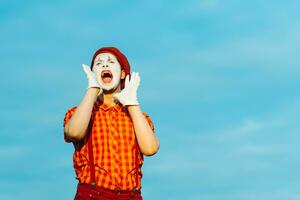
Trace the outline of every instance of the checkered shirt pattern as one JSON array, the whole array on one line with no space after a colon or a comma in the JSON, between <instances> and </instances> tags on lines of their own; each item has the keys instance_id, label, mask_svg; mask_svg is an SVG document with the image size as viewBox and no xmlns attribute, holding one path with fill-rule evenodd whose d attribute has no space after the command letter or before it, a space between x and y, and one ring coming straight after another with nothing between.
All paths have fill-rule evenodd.
<instances>
[{"instance_id":1,"label":"checkered shirt pattern","mask_svg":"<svg viewBox=\"0 0 300 200\"><path fill-rule=\"evenodd\" d=\"M141 189L141 184L142 172L141 168L143 164L143 155L139 152L137 153L135 134L132 121L126 108L120 104L110 107L99 100L97 100L94 106L92 114L93 120L92 129L93 153L94 157L96 185L102 187L113 190L126 190ZM91 183L88 149L88 137L79 142L73 142L75 148L73 156L73 166L76 174L76 178L81 183ZM64 120L64 127L76 109L75 106L67 111ZM145 112L144 115L153 131L155 129L149 116ZM136 173L138 170L138 183L136 183ZM70 142L66 137L65 135L65 141ZM138 168L136 165L136 160L138 160ZM136 159L136 155L138 155L138 159Z\"/></svg>"}]
</instances>

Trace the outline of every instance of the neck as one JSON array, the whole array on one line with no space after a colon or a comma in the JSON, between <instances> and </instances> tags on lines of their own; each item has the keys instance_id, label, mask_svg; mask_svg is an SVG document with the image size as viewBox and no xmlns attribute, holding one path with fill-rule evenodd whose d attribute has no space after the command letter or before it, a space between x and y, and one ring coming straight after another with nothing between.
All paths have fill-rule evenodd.
<instances>
[{"instance_id":1,"label":"neck","mask_svg":"<svg viewBox=\"0 0 300 200\"><path fill-rule=\"evenodd\" d=\"M120 87L116 88L115 90L107 91L103 91L103 92L100 98L103 102L103 103L108 105L110 106L114 106L116 104L113 95L119 92L120 91Z\"/></svg>"},{"instance_id":2,"label":"neck","mask_svg":"<svg viewBox=\"0 0 300 200\"><path fill-rule=\"evenodd\" d=\"M103 102L108 105L110 106L114 106L115 104L113 96L114 93L106 94L103 93Z\"/></svg>"}]
</instances>

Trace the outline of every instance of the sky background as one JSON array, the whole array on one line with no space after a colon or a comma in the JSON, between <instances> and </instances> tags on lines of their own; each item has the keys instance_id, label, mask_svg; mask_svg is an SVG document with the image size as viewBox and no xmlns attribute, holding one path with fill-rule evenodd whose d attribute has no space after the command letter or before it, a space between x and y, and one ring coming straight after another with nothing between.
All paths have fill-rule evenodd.
<instances>
[{"instance_id":1,"label":"sky background","mask_svg":"<svg viewBox=\"0 0 300 200\"><path fill-rule=\"evenodd\" d=\"M248 1L229 0L151 1L94 0L80 1L39 1L35 0L19 1L6 1L0 0L0 62L2 71L0 81L1 96L0 101L1 116L0 139L0 200L29 199L57 200L73 199L77 184L72 166L73 145L63 142L63 117L69 108L79 103L84 94L88 82L80 64L89 64L94 51L103 46L116 46L126 55L134 71L138 71L142 77L138 95L142 109L151 116L161 144L159 152L154 157L145 157L143 169L143 195L145 200L163 199L180 200L300 200L300 134L299 122L300 110L300 16L299 12L300 2L295 0L282 1L272 0L260 1L256 0Z\"/></svg>"}]
</instances>

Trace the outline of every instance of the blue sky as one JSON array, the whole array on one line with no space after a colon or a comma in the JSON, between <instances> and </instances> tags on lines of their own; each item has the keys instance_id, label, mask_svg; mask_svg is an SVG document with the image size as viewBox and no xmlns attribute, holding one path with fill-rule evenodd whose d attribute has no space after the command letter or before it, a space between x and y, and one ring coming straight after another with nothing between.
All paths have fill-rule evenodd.
<instances>
[{"instance_id":1,"label":"blue sky","mask_svg":"<svg viewBox=\"0 0 300 200\"><path fill-rule=\"evenodd\" d=\"M134 71L140 72L141 82L138 95L143 110L151 116L162 146L157 155L145 158L143 184L143 199L232 200L300 200L300 176L298 172L300 165L299 125L300 105L300 62L298 58L300 47L300 26L299 1L239 1L235 0L169 1L110 1L106 0L70 1L0 1L0 47L2 72L0 82L1 131L0 150L1 167L0 174L0 200L21 199L73 199L76 183L72 166L72 145L64 143L62 123L66 110L79 103L88 84L80 64L89 62L96 48L110 45L119 47L128 58Z\"/></svg>"}]
</instances>

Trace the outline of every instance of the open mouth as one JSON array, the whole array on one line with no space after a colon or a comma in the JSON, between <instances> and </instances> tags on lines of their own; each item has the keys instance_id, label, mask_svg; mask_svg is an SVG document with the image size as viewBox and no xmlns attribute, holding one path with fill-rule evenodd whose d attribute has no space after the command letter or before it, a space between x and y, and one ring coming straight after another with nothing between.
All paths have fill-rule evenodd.
<instances>
[{"instance_id":1,"label":"open mouth","mask_svg":"<svg viewBox=\"0 0 300 200\"><path fill-rule=\"evenodd\" d=\"M112 71L107 70L103 70L101 74L101 79L102 79L104 83L110 83L112 80L113 76L111 72Z\"/></svg>"}]
</instances>

